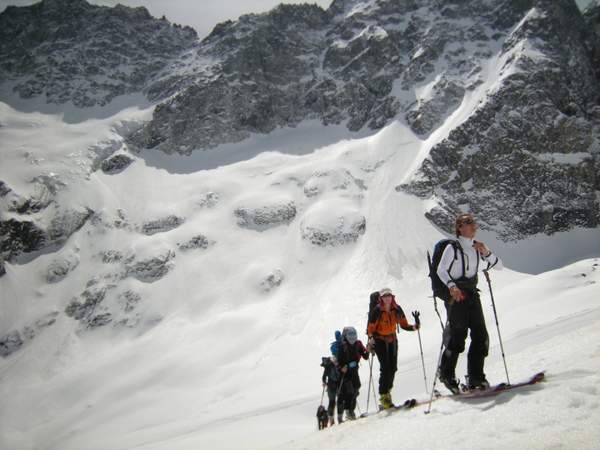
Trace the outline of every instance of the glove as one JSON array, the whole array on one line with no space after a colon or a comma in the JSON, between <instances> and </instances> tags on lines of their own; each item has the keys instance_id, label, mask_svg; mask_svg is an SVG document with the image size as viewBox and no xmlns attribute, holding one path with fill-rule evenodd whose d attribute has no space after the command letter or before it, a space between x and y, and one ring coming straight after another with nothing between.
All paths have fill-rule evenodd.
<instances>
[{"instance_id":1,"label":"glove","mask_svg":"<svg viewBox=\"0 0 600 450\"><path fill-rule=\"evenodd\" d=\"M418 311L413 311L412 314L415 320L415 329L421 328L420 327L420 312Z\"/></svg>"},{"instance_id":2,"label":"glove","mask_svg":"<svg viewBox=\"0 0 600 450\"><path fill-rule=\"evenodd\" d=\"M370 337L368 341L367 347L367 351L372 354L375 354L375 341L374 337Z\"/></svg>"}]
</instances>

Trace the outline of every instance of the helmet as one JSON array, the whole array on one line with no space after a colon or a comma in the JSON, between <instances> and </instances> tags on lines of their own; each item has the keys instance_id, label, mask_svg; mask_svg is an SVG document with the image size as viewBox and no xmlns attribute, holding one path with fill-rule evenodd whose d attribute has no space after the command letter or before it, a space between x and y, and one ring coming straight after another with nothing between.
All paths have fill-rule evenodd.
<instances>
[{"instance_id":1,"label":"helmet","mask_svg":"<svg viewBox=\"0 0 600 450\"><path fill-rule=\"evenodd\" d=\"M357 340L357 333L355 328L350 326L348 327L344 327L342 334L342 335L350 344L354 344Z\"/></svg>"}]
</instances>

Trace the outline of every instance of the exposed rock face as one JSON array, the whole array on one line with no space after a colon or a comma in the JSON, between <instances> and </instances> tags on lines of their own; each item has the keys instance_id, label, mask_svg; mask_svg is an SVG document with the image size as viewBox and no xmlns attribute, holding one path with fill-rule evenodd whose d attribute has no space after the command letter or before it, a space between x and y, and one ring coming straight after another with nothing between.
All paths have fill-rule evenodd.
<instances>
[{"instance_id":1,"label":"exposed rock face","mask_svg":"<svg viewBox=\"0 0 600 450\"><path fill-rule=\"evenodd\" d=\"M106 264L109 264L121 262L123 259L123 253L117 250L108 250L101 253L102 262Z\"/></svg>"},{"instance_id":2,"label":"exposed rock face","mask_svg":"<svg viewBox=\"0 0 600 450\"><path fill-rule=\"evenodd\" d=\"M71 101L75 106L82 107L107 104L116 96L142 91L148 84L173 58L192 46L197 39L195 31L188 27L182 28L167 21L153 18L144 7L130 8L120 5L113 8L92 5L83 0L45 0L26 7L8 6L0 16L0 82L13 81L15 90L23 99L44 95L49 103L60 104Z\"/></svg>"},{"instance_id":3,"label":"exposed rock face","mask_svg":"<svg viewBox=\"0 0 600 450\"><path fill-rule=\"evenodd\" d=\"M214 242L209 240L206 236L202 234L195 236L188 241L184 243L177 243L179 250L184 251L188 251L196 249L206 249L210 246L214 244Z\"/></svg>"},{"instance_id":4,"label":"exposed rock face","mask_svg":"<svg viewBox=\"0 0 600 450\"><path fill-rule=\"evenodd\" d=\"M103 161L101 165L102 171L107 174L117 174L121 172L127 168L133 162L132 158L124 154L117 154Z\"/></svg>"},{"instance_id":5,"label":"exposed rock face","mask_svg":"<svg viewBox=\"0 0 600 450\"><path fill-rule=\"evenodd\" d=\"M268 133L278 127L293 126L306 119L317 119L325 125L345 123L349 130L378 129L399 116L404 117L416 133L428 134L460 104L465 93L480 84L483 60L493 55L490 48L503 38L533 4L533 0L515 3L509 1L447 2L441 9L438 2L427 0L402 2L394 0L368 1L345 1L335 0L327 11L313 5L281 5L267 14L242 16L238 21L220 24L196 49L196 58L200 63L179 65L176 80L185 86L177 95L157 107L152 121L132 137L131 141L141 147L159 148L168 153L177 152L187 154L196 149L210 148L224 142L239 141L254 133ZM152 87L158 98L162 88L173 83L166 78ZM416 94L415 86L424 86Z\"/></svg>"},{"instance_id":6,"label":"exposed rock face","mask_svg":"<svg viewBox=\"0 0 600 450\"><path fill-rule=\"evenodd\" d=\"M424 162L417 177L411 182L398 188L426 198L433 196L441 200L440 205L429 212L428 217L439 226L449 231L455 215L462 211L470 211L476 214L482 227L493 231L507 241L538 233L550 234L577 226L589 228L598 227L600 220L600 201L597 194L600 188L600 144L600 87L597 69L590 59L589 32L574 2L566 1L538 1L535 7L504 42L501 57L505 58L503 82L463 124L451 131L448 137L432 149L429 159Z\"/></svg>"},{"instance_id":7,"label":"exposed rock face","mask_svg":"<svg viewBox=\"0 0 600 450\"><path fill-rule=\"evenodd\" d=\"M22 253L29 253L43 248L48 242L48 234L32 221L19 221L15 219L9 219L4 221L0 221L0 251L5 259L10 259Z\"/></svg>"},{"instance_id":8,"label":"exposed rock face","mask_svg":"<svg viewBox=\"0 0 600 450\"><path fill-rule=\"evenodd\" d=\"M65 313L70 317L88 324L95 323L99 326L105 318L107 313L98 314L104 319L99 319L96 323L95 318L99 315L95 314L99 306L105 298L107 291L111 287L101 286L89 286L81 295L81 300L77 299L72 300L65 310Z\"/></svg>"},{"instance_id":9,"label":"exposed rock face","mask_svg":"<svg viewBox=\"0 0 600 450\"><path fill-rule=\"evenodd\" d=\"M233 212L238 219L238 225L244 228L253 229L259 231L263 231L276 226L288 224L296 217L297 210L293 201L256 207L239 207Z\"/></svg>"},{"instance_id":10,"label":"exposed rock face","mask_svg":"<svg viewBox=\"0 0 600 450\"><path fill-rule=\"evenodd\" d=\"M148 235L153 235L159 233L170 231L180 226L184 221L184 219L176 216L171 215L167 217L144 223L141 227L141 233Z\"/></svg>"},{"instance_id":11,"label":"exposed rock face","mask_svg":"<svg viewBox=\"0 0 600 450\"><path fill-rule=\"evenodd\" d=\"M173 267L172 259L176 257L174 251L167 251L166 253L147 259L134 261L126 267L126 271L127 275L132 276L141 281L151 283L164 277Z\"/></svg>"}]
</instances>

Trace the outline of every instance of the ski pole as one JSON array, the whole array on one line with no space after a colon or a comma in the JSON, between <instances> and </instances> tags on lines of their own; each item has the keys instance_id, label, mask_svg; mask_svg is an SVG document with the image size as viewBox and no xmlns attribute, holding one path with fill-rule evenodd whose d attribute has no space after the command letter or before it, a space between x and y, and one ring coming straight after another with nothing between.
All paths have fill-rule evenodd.
<instances>
[{"instance_id":1,"label":"ski pole","mask_svg":"<svg viewBox=\"0 0 600 450\"><path fill-rule=\"evenodd\" d=\"M424 377L424 381L426 389L426 393L429 393L428 388L424 358L424 357L421 338L420 333L420 312L418 311L413 311L412 314L415 320L415 324L419 327L417 328L419 343L420 351L422 363Z\"/></svg>"},{"instance_id":2,"label":"ski pole","mask_svg":"<svg viewBox=\"0 0 600 450\"><path fill-rule=\"evenodd\" d=\"M500 346L504 365L507 379L507 384L510 385L509 375L508 373L505 355L503 344L500 331L498 319L491 283L490 277L488 271L484 269L484 273L487 281L491 299L492 303L493 310L495 318Z\"/></svg>"},{"instance_id":3,"label":"ski pole","mask_svg":"<svg viewBox=\"0 0 600 450\"><path fill-rule=\"evenodd\" d=\"M373 357L373 354L371 352L370 356L369 365L370 369L369 382L368 388L367 386L368 392L367 401L366 412L368 415L369 409L370 395L371 391L372 379Z\"/></svg>"},{"instance_id":4,"label":"ski pole","mask_svg":"<svg viewBox=\"0 0 600 450\"><path fill-rule=\"evenodd\" d=\"M377 398L375 384L374 385L374 381L375 380L371 379L371 386L373 393L374 398L374 402L376 401L375 399Z\"/></svg>"},{"instance_id":5,"label":"ski pole","mask_svg":"<svg viewBox=\"0 0 600 450\"><path fill-rule=\"evenodd\" d=\"M437 303L437 299L435 295L433 295L434 303L434 308L437 315L439 319L442 330L443 332L444 328L444 324L442 320L441 316L438 309Z\"/></svg>"},{"instance_id":6,"label":"ski pole","mask_svg":"<svg viewBox=\"0 0 600 450\"><path fill-rule=\"evenodd\" d=\"M444 348L444 332L449 325L450 315L452 307L454 301L452 298L448 303L447 315L445 327L443 329L442 337L442 341L440 347L436 370L434 377L428 409L425 411L425 415L430 413L434 395L435 393L435 388L441 364Z\"/></svg>"},{"instance_id":7,"label":"ski pole","mask_svg":"<svg viewBox=\"0 0 600 450\"><path fill-rule=\"evenodd\" d=\"M442 342L440 348L437 364L436 373L435 373L432 387L431 394L427 410L426 409L425 414L429 414L431 410L431 406L432 404L435 391L435 388L441 363L443 351L444 349L444 340L442 337Z\"/></svg>"},{"instance_id":8,"label":"ski pole","mask_svg":"<svg viewBox=\"0 0 600 450\"><path fill-rule=\"evenodd\" d=\"M323 402L325 390L325 384L323 384L323 388L321 400L321 405L323 405Z\"/></svg>"}]
</instances>

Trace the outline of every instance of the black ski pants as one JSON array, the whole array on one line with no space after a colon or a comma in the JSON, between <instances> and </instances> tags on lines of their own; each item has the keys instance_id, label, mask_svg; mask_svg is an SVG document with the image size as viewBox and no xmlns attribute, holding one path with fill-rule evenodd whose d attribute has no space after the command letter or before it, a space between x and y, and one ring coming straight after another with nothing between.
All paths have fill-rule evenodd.
<instances>
[{"instance_id":1,"label":"black ski pants","mask_svg":"<svg viewBox=\"0 0 600 450\"><path fill-rule=\"evenodd\" d=\"M329 416L334 416L336 403L336 398L338 389L338 385L336 384L328 384L327 388L328 400L328 406L327 411Z\"/></svg>"},{"instance_id":2,"label":"black ski pants","mask_svg":"<svg viewBox=\"0 0 600 450\"><path fill-rule=\"evenodd\" d=\"M380 366L379 389L379 394L381 395L390 392L393 386L395 374L397 370L397 363L398 343L396 338L391 342L386 342L385 340L375 338L375 350Z\"/></svg>"},{"instance_id":3,"label":"black ski pants","mask_svg":"<svg viewBox=\"0 0 600 450\"><path fill-rule=\"evenodd\" d=\"M339 388L338 403L338 414L341 414L345 410L355 411L356 406L356 400L359 394L359 390L361 386L360 380L358 372L358 368L353 368L348 370L343 377L341 387Z\"/></svg>"},{"instance_id":4,"label":"black ski pants","mask_svg":"<svg viewBox=\"0 0 600 450\"><path fill-rule=\"evenodd\" d=\"M484 378L484 361L489 349L489 338L486 326L481 303L477 290L468 293L468 298L464 301L451 304L445 303L449 322L444 332L444 344L445 348L442 358L440 370L440 376L447 378L454 378L456 366L459 354L465 350L465 343L469 330L471 339L468 354L468 375L470 380L480 380Z\"/></svg>"}]
</instances>

